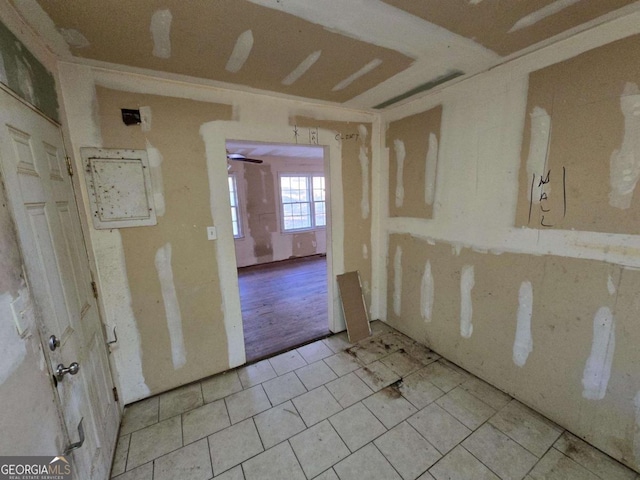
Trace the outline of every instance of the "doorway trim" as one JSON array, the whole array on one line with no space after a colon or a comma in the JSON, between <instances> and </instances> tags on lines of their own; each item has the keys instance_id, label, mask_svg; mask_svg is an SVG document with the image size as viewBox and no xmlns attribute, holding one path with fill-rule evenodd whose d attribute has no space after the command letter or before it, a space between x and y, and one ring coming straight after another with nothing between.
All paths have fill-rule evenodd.
<instances>
[{"instance_id":1,"label":"doorway trim","mask_svg":"<svg viewBox=\"0 0 640 480\"><path fill-rule=\"evenodd\" d=\"M217 231L216 252L229 358L229 369L246 363L240 299L227 179L226 141L237 141L288 144L295 143L294 126L270 126L258 125L254 127L227 121L215 121L202 125L200 132L205 143L210 190L210 207ZM323 147L327 197L330 206L326 232L327 240L327 267L328 327L333 332L339 332L345 329L335 275L344 272L344 220L342 170L342 150L339 142L331 142L335 137L335 133L325 129L318 129L318 143L308 143L308 139L300 136L297 143Z\"/></svg>"}]
</instances>

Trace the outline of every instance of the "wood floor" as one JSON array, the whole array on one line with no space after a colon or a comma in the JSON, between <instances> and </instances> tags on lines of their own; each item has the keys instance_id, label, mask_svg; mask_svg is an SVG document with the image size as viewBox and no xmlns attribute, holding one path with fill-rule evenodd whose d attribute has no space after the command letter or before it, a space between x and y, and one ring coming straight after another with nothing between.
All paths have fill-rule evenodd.
<instances>
[{"instance_id":1,"label":"wood floor","mask_svg":"<svg viewBox=\"0 0 640 480\"><path fill-rule=\"evenodd\" d=\"M239 285L242 308L243 324L247 362L251 362L292 348L329 334L327 311L327 279L326 256L316 256L238 269Z\"/></svg>"}]
</instances>

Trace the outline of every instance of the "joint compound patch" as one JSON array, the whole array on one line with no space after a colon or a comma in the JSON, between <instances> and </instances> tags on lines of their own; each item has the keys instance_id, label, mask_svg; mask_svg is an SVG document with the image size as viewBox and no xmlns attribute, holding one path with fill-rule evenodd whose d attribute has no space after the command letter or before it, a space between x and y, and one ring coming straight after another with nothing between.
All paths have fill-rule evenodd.
<instances>
[{"instance_id":1,"label":"joint compound patch","mask_svg":"<svg viewBox=\"0 0 640 480\"><path fill-rule=\"evenodd\" d=\"M312 53L304 60L288 75L283 79L281 83L286 86L290 86L294 83L312 67L321 56L322 50L319 50Z\"/></svg>"},{"instance_id":2,"label":"joint compound patch","mask_svg":"<svg viewBox=\"0 0 640 480\"><path fill-rule=\"evenodd\" d=\"M543 187L547 197L550 193L550 183L542 185L541 182L532 182L532 179L540 178L545 176L550 143L551 127L551 118L544 108L535 107L530 115L531 121L531 129L529 151L526 165L528 177L528 182L531 182L530 198L534 204L538 204L542 196L542 191Z\"/></svg>"},{"instance_id":3,"label":"joint compound patch","mask_svg":"<svg viewBox=\"0 0 640 480\"><path fill-rule=\"evenodd\" d=\"M638 86L632 83L627 83L623 95L620 99L620 105L624 118L624 134L621 148L612 153L610 161L610 183L609 204L613 207L621 209L628 209L631 205L635 188L640 176L640 96Z\"/></svg>"},{"instance_id":4,"label":"joint compound patch","mask_svg":"<svg viewBox=\"0 0 640 480\"><path fill-rule=\"evenodd\" d=\"M243 66L247 60L251 52L254 42L254 38L251 30L247 30L239 35L233 50L229 58L225 67L226 70L232 73L237 73Z\"/></svg>"},{"instance_id":5,"label":"joint compound patch","mask_svg":"<svg viewBox=\"0 0 640 480\"><path fill-rule=\"evenodd\" d=\"M404 167L404 162L406 154L405 145L402 140L396 139L394 142L394 148L396 159L397 170L396 175L396 180L395 203L396 208L402 207L404 199L403 173Z\"/></svg>"},{"instance_id":6,"label":"joint compound patch","mask_svg":"<svg viewBox=\"0 0 640 480\"><path fill-rule=\"evenodd\" d=\"M438 141L437 137L434 133L430 133L429 140L429 144L426 158L425 183L425 204L432 206L435 198L436 171L438 155Z\"/></svg>"},{"instance_id":7,"label":"joint compound patch","mask_svg":"<svg viewBox=\"0 0 640 480\"><path fill-rule=\"evenodd\" d=\"M529 14L517 21L507 33L512 33L534 25L548 17L556 14L574 4L579 2L581 0L557 0L540 9Z\"/></svg>"},{"instance_id":8,"label":"joint compound patch","mask_svg":"<svg viewBox=\"0 0 640 480\"><path fill-rule=\"evenodd\" d=\"M171 44L170 35L172 19L172 15L169 9L165 9L155 11L151 18L150 30L154 45L152 53L155 57L166 59L170 58L171 54Z\"/></svg>"},{"instance_id":9,"label":"joint compound patch","mask_svg":"<svg viewBox=\"0 0 640 480\"><path fill-rule=\"evenodd\" d=\"M607 285L608 291L610 295L614 295L616 292L616 287L613 281L611 274L608 275Z\"/></svg>"},{"instance_id":10,"label":"joint compound patch","mask_svg":"<svg viewBox=\"0 0 640 480\"><path fill-rule=\"evenodd\" d=\"M461 296L460 333L463 338L470 338L473 332L472 315L472 298L471 293L475 284L474 275L474 266L470 265L466 265L462 268L461 275L461 281L460 286Z\"/></svg>"},{"instance_id":11,"label":"joint compound patch","mask_svg":"<svg viewBox=\"0 0 640 480\"><path fill-rule=\"evenodd\" d=\"M635 414L634 442L634 454L636 463L640 464L640 390L634 398Z\"/></svg>"},{"instance_id":12,"label":"joint compound patch","mask_svg":"<svg viewBox=\"0 0 640 480\"><path fill-rule=\"evenodd\" d=\"M394 257L394 282L393 305L394 313L397 317L401 315L401 308L402 286L402 248L397 245Z\"/></svg>"},{"instance_id":13,"label":"joint compound patch","mask_svg":"<svg viewBox=\"0 0 640 480\"><path fill-rule=\"evenodd\" d=\"M611 310L607 307L601 307L597 312L594 318L593 325L593 338L591 352L589 357L585 365L582 382L583 388L583 398L591 400L600 400L604 398L610 376L615 346L615 322Z\"/></svg>"},{"instance_id":14,"label":"joint compound patch","mask_svg":"<svg viewBox=\"0 0 640 480\"><path fill-rule=\"evenodd\" d=\"M164 189L161 165L163 161L163 157L158 149L152 146L150 142L146 139L146 148L149 164L155 211L157 217L162 217L165 213L165 206Z\"/></svg>"},{"instance_id":15,"label":"joint compound patch","mask_svg":"<svg viewBox=\"0 0 640 480\"><path fill-rule=\"evenodd\" d=\"M520 367L524 366L530 353L533 349L533 342L531 332L531 322L533 310L533 293L531 281L522 281L519 292L519 304L517 314L517 322L515 339L513 347L513 360L516 365Z\"/></svg>"},{"instance_id":16,"label":"joint compound patch","mask_svg":"<svg viewBox=\"0 0 640 480\"><path fill-rule=\"evenodd\" d=\"M368 131L364 125L359 125L358 129L359 131L359 139L361 143L359 150L359 159L361 170L362 188L361 211L362 219L368 219L370 211L369 196L369 164L367 142Z\"/></svg>"},{"instance_id":17,"label":"joint compound patch","mask_svg":"<svg viewBox=\"0 0 640 480\"><path fill-rule=\"evenodd\" d=\"M431 321L432 317L432 311L434 296L434 284L431 267L431 262L427 260L421 282L421 313L423 320L427 323Z\"/></svg>"},{"instance_id":18,"label":"joint compound patch","mask_svg":"<svg viewBox=\"0 0 640 480\"><path fill-rule=\"evenodd\" d=\"M184 366L186 362L186 354L183 335L181 314L174 281L171 262L172 254L172 248L170 243L168 243L158 249L155 258L155 264L158 274L160 282L171 346L173 366L176 370Z\"/></svg>"}]
</instances>

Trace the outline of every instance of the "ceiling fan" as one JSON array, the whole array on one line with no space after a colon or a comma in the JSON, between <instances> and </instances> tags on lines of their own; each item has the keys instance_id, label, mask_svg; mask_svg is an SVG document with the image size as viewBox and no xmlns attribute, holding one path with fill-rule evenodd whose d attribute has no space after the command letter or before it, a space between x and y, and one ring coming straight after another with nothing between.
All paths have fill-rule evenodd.
<instances>
[{"instance_id":1,"label":"ceiling fan","mask_svg":"<svg viewBox=\"0 0 640 480\"><path fill-rule=\"evenodd\" d=\"M257 164L262 164L263 160L251 158L249 158L242 154L236 153L231 153L227 152L227 158L228 160L239 161Z\"/></svg>"}]
</instances>

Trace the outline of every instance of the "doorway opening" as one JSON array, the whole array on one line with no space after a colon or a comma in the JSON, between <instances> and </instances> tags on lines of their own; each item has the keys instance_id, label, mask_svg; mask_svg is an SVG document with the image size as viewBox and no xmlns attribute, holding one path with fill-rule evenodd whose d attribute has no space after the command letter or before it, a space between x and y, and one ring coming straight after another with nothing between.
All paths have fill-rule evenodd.
<instances>
[{"instance_id":1,"label":"doorway opening","mask_svg":"<svg viewBox=\"0 0 640 480\"><path fill-rule=\"evenodd\" d=\"M247 362L253 362L330 335L329 325L327 283L328 276L327 251L330 247L327 231L330 227L328 183L328 170L324 148L320 146L273 144L242 141L227 141L228 179L244 337Z\"/></svg>"}]
</instances>

